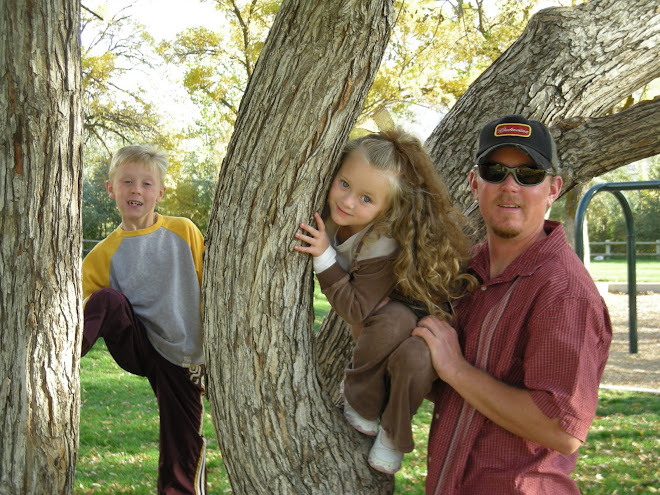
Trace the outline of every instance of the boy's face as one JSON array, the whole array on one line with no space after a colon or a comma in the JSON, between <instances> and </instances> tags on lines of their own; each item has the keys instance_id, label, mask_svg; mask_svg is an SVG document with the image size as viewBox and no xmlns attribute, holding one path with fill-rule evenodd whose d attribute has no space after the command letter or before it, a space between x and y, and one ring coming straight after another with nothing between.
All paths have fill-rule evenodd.
<instances>
[{"instance_id":1,"label":"boy's face","mask_svg":"<svg viewBox=\"0 0 660 495\"><path fill-rule=\"evenodd\" d=\"M162 200L165 190L157 170L152 170L143 164L134 162L127 162L116 168L112 182L106 180L106 188L110 197L115 200L122 218L122 229L127 230L137 230L147 228L153 225L157 219L154 212L156 203Z\"/></svg>"}]
</instances>

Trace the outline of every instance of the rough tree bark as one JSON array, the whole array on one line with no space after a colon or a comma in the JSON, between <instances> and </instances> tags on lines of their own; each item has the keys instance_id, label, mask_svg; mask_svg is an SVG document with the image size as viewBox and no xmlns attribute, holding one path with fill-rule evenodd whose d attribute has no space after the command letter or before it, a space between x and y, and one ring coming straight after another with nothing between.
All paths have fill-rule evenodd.
<instances>
[{"instance_id":1,"label":"rough tree bark","mask_svg":"<svg viewBox=\"0 0 660 495\"><path fill-rule=\"evenodd\" d=\"M82 116L80 94L79 4L77 0L31 1L4 0L0 12L0 113L3 117L0 143L0 371L0 494L72 494L78 438L79 401L80 268L81 250L81 150Z\"/></svg>"},{"instance_id":2,"label":"rough tree bark","mask_svg":"<svg viewBox=\"0 0 660 495\"><path fill-rule=\"evenodd\" d=\"M487 122L507 113L519 113L547 123L556 139L564 173L563 193L606 172L660 152L660 99L640 103L623 112L606 116L611 108L639 88L660 75L660 8L655 0L594 0L576 7L547 9L535 14L518 40L477 79L438 125L425 144L449 188L455 204L464 210L473 202L466 179L473 162L479 129ZM350 333L340 318L325 319L317 339L318 353L325 359L322 368L330 391L341 378L341 370L350 357L352 346ZM482 222L476 210L472 217L477 226Z\"/></svg>"},{"instance_id":3,"label":"rough tree bark","mask_svg":"<svg viewBox=\"0 0 660 495\"><path fill-rule=\"evenodd\" d=\"M601 117L607 120L602 124L614 131L606 121L617 116L605 117L613 107L635 91L660 75L660 8L656 0L593 0L578 6L546 9L533 16L523 34L470 87L435 129L426 143L452 194L455 204L467 207L472 201L466 180L476 148L476 139L483 124L506 113L518 113L542 121L551 127L556 138L565 181L563 192L584 181L630 162L611 158L625 155L629 150L606 133L599 134L600 140L591 143L589 155L571 145L580 139L564 140L562 121L569 121L568 128L574 135L589 131ZM658 129L660 113L650 111L636 121L645 131L626 136L626 143L636 148L636 143L647 142L646 157L660 152ZM607 165L600 164L605 154L600 151L606 147L610 153ZM634 105L629 111L634 117L640 109Z\"/></svg>"},{"instance_id":4,"label":"rough tree bark","mask_svg":"<svg viewBox=\"0 0 660 495\"><path fill-rule=\"evenodd\" d=\"M391 31L392 7L390 0L330 0L323 2L283 1L244 96L220 176L207 234L204 274L204 323L210 402L224 460L234 493L294 494L315 493L391 493L393 478L376 474L365 462L370 442L350 428L330 401L319 382L313 329L311 260L291 250L299 221L312 222L312 212L321 208L338 154L354 123L379 64Z\"/></svg>"}]
</instances>

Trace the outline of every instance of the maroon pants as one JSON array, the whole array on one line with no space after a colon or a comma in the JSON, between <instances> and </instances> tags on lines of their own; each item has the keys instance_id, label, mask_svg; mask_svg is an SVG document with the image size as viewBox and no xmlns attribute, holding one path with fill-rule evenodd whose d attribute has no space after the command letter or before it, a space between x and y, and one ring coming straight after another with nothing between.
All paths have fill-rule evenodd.
<instances>
[{"instance_id":1,"label":"maroon pants","mask_svg":"<svg viewBox=\"0 0 660 495\"><path fill-rule=\"evenodd\" d=\"M202 381L203 366L181 367L170 362L157 352L148 339L145 328L134 312L129 300L117 290L106 288L94 292L87 301L84 313L84 338L82 355L86 354L100 336L104 339L109 351L119 366L129 372L147 378L156 396L160 415L158 493L167 495L184 494L202 495L206 493L205 440L202 435L203 404L202 399L204 388Z\"/></svg>"}]
</instances>

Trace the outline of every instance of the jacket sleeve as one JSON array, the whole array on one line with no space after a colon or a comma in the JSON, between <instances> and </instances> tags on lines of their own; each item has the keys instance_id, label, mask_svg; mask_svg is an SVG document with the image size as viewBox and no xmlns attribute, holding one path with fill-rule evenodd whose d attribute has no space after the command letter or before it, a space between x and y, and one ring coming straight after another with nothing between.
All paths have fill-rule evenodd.
<instances>
[{"instance_id":1,"label":"jacket sleeve","mask_svg":"<svg viewBox=\"0 0 660 495\"><path fill-rule=\"evenodd\" d=\"M317 274L321 289L334 310L348 323L352 325L360 324L371 314L378 303L392 292L396 284L396 279L393 272L393 262L396 255L391 255L359 261L355 270L347 274L336 261L329 269Z\"/></svg>"}]
</instances>

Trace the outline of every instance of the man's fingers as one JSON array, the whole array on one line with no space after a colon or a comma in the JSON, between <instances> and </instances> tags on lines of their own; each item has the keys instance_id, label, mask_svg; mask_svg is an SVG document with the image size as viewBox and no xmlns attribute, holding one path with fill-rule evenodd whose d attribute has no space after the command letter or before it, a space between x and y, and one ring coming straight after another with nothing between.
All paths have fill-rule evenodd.
<instances>
[{"instance_id":1,"label":"man's fingers","mask_svg":"<svg viewBox=\"0 0 660 495\"><path fill-rule=\"evenodd\" d=\"M412 334L413 336L417 336L422 338L428 343L430 339L434 337L434 335L432 331L428 328L424 327L417 327L413 330Z\"/></svg>"}]
</instances>

